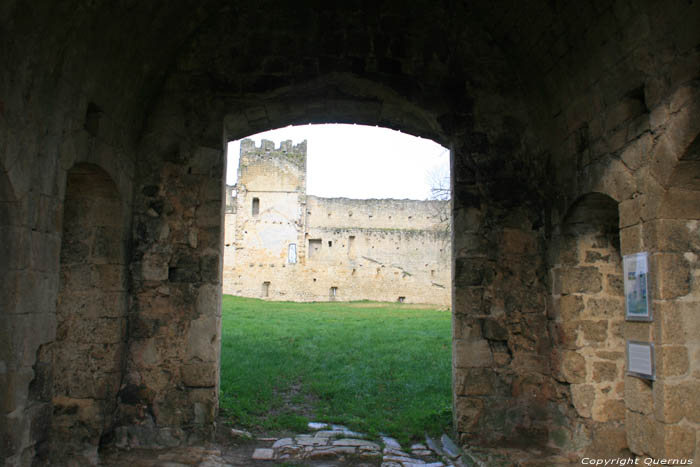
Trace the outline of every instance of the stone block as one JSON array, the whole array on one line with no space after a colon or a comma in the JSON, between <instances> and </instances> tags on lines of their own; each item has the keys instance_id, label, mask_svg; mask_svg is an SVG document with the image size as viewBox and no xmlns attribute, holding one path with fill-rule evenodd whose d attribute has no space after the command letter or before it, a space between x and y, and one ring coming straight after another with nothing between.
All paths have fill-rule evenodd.
<instances>
[{"instance_id":1,"label":"stone block","mask_svg":"<svg viewBox=\"0 0 700 467\"><path fill-rule=\"evenodd\" d=\"M644 380L630 376L625 376L624 394L625 404L628 409L641 414L650 415L653 411L654 406L653 401L653 396L652 387L650 383Z\"/></svg>"},{"instance_id":2,"label":"stone block","mask_svg":"<svg viewBox=\"0 0 700 467\"><path fill-rule=\"evenodd\" d=\"M683 253L694 249L698 240L698 234L692 227L688 225L688 221L684 219L658 219L649 221L644 224L644 245L653 246L656 251Z\"/></svg>"},{"instance_id":3,"label":"stone block","mask_svg":"<svg viewBox=\"0 0 700 467\"><path fill-rule=\"evenodd\" d=\"M650 256L650 281L651 295L653 299L672 299L687 295L690 291L690 267L687 261L682 254L670 253L657 253Z\"/></svg>"},{"instance_id":4,"label":"stone block","mask_svg":"<svg viewBox=\"0 0 700 467\"><path fill-rule=\"evenodd\" d=\"M625 321L623 327L623 335L625 339L646 342L653 342L653 330L652 323L644 322Z\"/></svg>"},{"instance_id":5,"label":"stone block","mask_svg":"<svg viewBox=\"0 0 700 467\"><path fill-rule=\"evenodd\" d=\"M690 421L696 423L700 423L700 400L697 398L700 390L700 381L694 379L680 383L671 383L664 381L660 381L655 384L653 395L654 397L655 413L656 419L665 423L677 423L684 417Z\"/></svg>"},{"instance_id":6,"label":"stone block","mask_svg":"<svg viewBox=\"0 0 700 467\"><path fill-rule=\"evenodd\" d=\"M214 315L203 315L196 319L191 321L187 335L187 341L186 354L188 359L198 359L205 362L214 360L218 354L219 338L219 319Z\"/></svg>"},{"instance_id":7,"label":"stone block","mask_svg":"<svg viewBox=\"0 0 700 467\"><path fill-rule=\"evenodd\" d=\"M457 396L480 396L493 394L497 388L496 375L490 369L471 368L469 369L461 369L455 372L456 384L455 391Z\"/></svg>"},{"instance_id":8,"label":"stone block","mask_svg":"<svg viewBox=\"0 0 700 467\"><path fill-rule=\"evenodd\" d=\"M580 295L563 295L557 300L556 298L554 303L558 310L558 316L563 321L571 322L579 319L584 307L583 297Z\"/></svg>"},{"instance_id":9,"label":"stone block","mask_svg":"<svg viewBox=\"0 0 700 467\"><path fill-rule=\"evenodd\" d=\"M592 409L595 399L595 389L592 385L584 384L574 384L570 385L573 404L578 414L582 417L587 418L591 418L592 414Z\"/></svg>"},{"instance_id":10,"label":"stone block","mask_svg":"<svg viewBox=\"0 0 700 467\"><path fill-rule=\"evenodd\" d=\"M653 142L652 134L646 133L640 136L625 147L620 156L622 160L629 169L633 171L637 170L647 161ZM648 123L648 118L644 120Z\"/></svg>"},{"instance_id":11,"label":"stone block","mask_svg":"<svg viewBox=\"0 0 700 467\"><path fill-rule=\"evenodd\" d=\"M687 314L684 309L686 304L678 301L656 301L653 305L653 312L654 316L653 329L654 334L662 343L680 345L687 342L687 337L699 335L692 332L695 330L700 332L700 317L694 327L691 319L698 314L689 311ZM690 319L691 322L685 323Z\"/></svg>"},{"instance_id":12,"label":"stone block","mask_svg":"<svg viewBox=\"0 0 700 467\"><path fill-rule=\"evenodd\" d=\"M586 382L586 360L582 355L574 351L566 350L562 353L561 360L561 374L565 381L574 384L582 383Z\"/></svg>"},{"instance_id":13,"label":"stone block","mask_svg":"<svg viewBox=\"0 0 700 467\"><path fill-rule=\"evenodd\" d=\"M681 459L693 459L695 455L697 430L695 427L674 425L665 425L663 428L663 448L664 456L668 458Z\"/></svg>"},{"instance_id":14,"label":"stone block","mask_svg":"<svg viewBox=\"0 0 700 467\"><path fill-rule=\"evenodd\" d=\"M681 155L676 145L669 135L664 133L657 140L651 152L650 163L651 175L663 185L667 186L670 184L673 171L678 159ZM672 218L677 216L668 216Z\"/></svg>"},{"instance_id":15,"label":"stone block","mask_svg":"<svg viewBox=\"0 0 700 467\"><path fill-rule=\"evenodd\" d=\"M607 274L606 277L606 287L605 285L606 292L613 296L618 297L624 297L624 288L622 274ZM624 307L624 301L623 304Z\"/></svg>"},{"instance_id":16,"label":"stone block","mask_svg":"<svg viewBox=\"0 0 700 467\"><path fill-rule=\"evenodd\" d=\"M593 432L592 443L588 451L597 458L605 458L626 457L624 452L627 448L627 435L624 427L610 426L603 425L595 428Z\"/></svg>"},{"instance_id":17,"label":"stone block","mask_svg":"<svg viewBox=\"0 0 700 467\"><path fill-rule=\"evenodd\" d=\"M595 342L603 342L607 340L608 332L608 320L602 320L595 321L591 320L583 320L578 322L578 329L580 333L582 333L585 340Z\"/></svg>"},{"instance_id":18,"label":"stone block","mask_svg":"<svg viewBox=\"0 0 700 467\"><path fill-rule=\"evenodd\" d=\"M184 385L188 387L215 387L217 382L218 374L217 365L210 362L196 362L198 363L185 364L182 368L182 376Z\"/></svg>"},{"instance_id":19,"label":"stone block","mask_svg":"<svg viewBox=\"0 0 700 467\"><path fill-rule=\"evenodd\" d=\"M626 227L620 229L620 244L621 254L625 255L643 251L644 247L642 241L642 224L634 225Z\"/></svg>"},{"instance_id":20,"label":"stone block","mask_svg":"<svg viewBox=\"0 0 700 467\"><path fill-rule=\"evenodd\" d=\"M697 191L691 190L671 189L664 193L662 203L662 208L659 213L658 217L666 219L672 219L695 220L700 219L700 215L699 196Z\"/></svg>"},{"instance_id":21,"label":"stone block","mask_svg":"<svg viewBox=\"0 0 700 467\"><path fill-rule=\"evenodd\" d=\"M597 383L608 382L615 381L618 377L618 368L616 364L611 362L593 362L593 381Z\"/></svg>"},{"instance_id":22,"label":"stone block","mask_svg":"<svg viewBox=\"0 0 700 467\"><path fill-rule=\"evenodd\" d=\"M221 306L221 288L215 285L201 285L198 290L196 308L198 315L209 315L220 316L221 312L220 308Z\"/></svg>"},{"instance_id":23,"label":"stone block","mask_svg":"<svg viewBox=\"0 0 700 467\"><path fill-rule=\"evenodd\" d=\"M602 276L596 267L575 267L573 268L563 268L555 270L553 292L556 295L561 294L584 293L596 293L602 291Z\"/></svg>"},{"instance_id":24,"label":"stone block","mask_svg":"<svg viewBox=\"0 0 700 467\"><path fill-rule=\"evenodd\" d=\"M454 360L456 368L469 368L488 367L493 364L493 356L487 340L474 338L466 339L454 340Z\"/></svg>"},{"instance_id":25,"label":"stone block","mask_svg":"<svg viewBox=\"0 0 700 467\"><path fill-rule=\"evenodd\" d=\"M662 452L662 437L657 435L656 425L650 416L632 411L627 410L626 414L625 425L627 433L627 442L631 451L639 456L646 454L654 455L663 457Z\"/></svg>"},{"instance_id":26,"label":"stone block","mask_svg":"<svg viewBox=\"0 0 700 467\"><path fill-rule=\"evenodd\" d=\"M620 399L611 399L605 400L594 407L593 415L593 419L597 421L607 422L610 421L624 421L626 409L624 401Z\"/></svg>"},{"instance_id":27,"label":"stone block","mask_svg":"<svg viewBox=\"0 0 700 467\"><path fill-rule=\"evenodd\" d=\"M455 315L458 317L461 315L484 315L489 313L488 309L484 309L484 303L483 299L484 289L481 287L462 287L454 291L454 301L453 306Z\"/></svg>"},{"instance_id":28,"label":"stone block","mask_svg":"<svg viewBox=\"0 0 700 467\"><path fill-rule=\"evenodd\" d=\"M596 298L590 297L586 303L586 316L592 318L618 318L624 315L625 305L623 297L617 298Z\"/></svg>"},{"instance_id":29,"label":"stone block","mask_svg":"<svg viewBox=\"0 0 700 467\"><path fill-rule=\"evenodd\" d=\"M637 196L630 199L623 200L618 204L619 216L619 225L621 230L636 226L641 223L642 206L643 198L642 196Z\"/></svg>"},{"instance_id":30,"label":"stone block","mask_svg":"<svg viewBox=\"0 0 700 467\"><path fill-rule=\"evenodd\" d=\"M685 346L673 345L663 345L655 347L657 367L657 375L666 378L674 376L682 376L688 373L689 369L689 362L688 351Z\"/></svg>"}]
</instances>

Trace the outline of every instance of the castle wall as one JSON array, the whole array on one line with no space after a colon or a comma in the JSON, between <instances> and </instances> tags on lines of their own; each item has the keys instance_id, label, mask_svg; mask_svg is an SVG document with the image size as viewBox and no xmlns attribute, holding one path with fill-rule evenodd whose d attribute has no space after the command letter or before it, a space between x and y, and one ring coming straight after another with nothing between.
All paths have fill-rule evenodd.
<instances>
[{"instance_id":1,"label":"castle wall","mask_svg":"<svg viewBox=\"0 0 700 467\"><path fill-rule=\"evenodd\" d=\"M298 301L357 300L403 301L411 303L427 303L450 306L450 253L449 221L439 221L449 216L449 207L447 202L384 199L380 200L331 199L305 195L306 143L292 147L290 142L283 142L277 150L270 141L263 141L259 149L248 140L241 143L241 159L235 209L227 208L224 278L224 293L250 297Z\"/></svg>"}]
</instances>

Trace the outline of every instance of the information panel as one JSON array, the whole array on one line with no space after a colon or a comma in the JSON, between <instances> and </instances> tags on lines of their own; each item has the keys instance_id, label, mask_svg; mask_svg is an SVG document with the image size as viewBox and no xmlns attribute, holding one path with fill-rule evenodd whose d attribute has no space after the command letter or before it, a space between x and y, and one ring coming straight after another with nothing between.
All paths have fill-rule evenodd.
<instances>
[{"instance_id":1,"label":"information panel","mask_svg":"<svg viewBox=\"0 0 700 467\"><path fill-rule=\"evenodd\" d=\"M636 321L652 321L651 303L648 291L648 253L643 252L624 256L623 261L624 287L626 306L626 319Z\"/></svg>"},{"instance_id":2,"label":"information panel","mask_svg":"<svg viewBox=\"0 0 700 467\"><path fill-rule=\"evenodd\" d=\"M634 341L627 341L627 374L650 380L655 380L654 351L654 344Z\"/></svg>"}]
</instances>

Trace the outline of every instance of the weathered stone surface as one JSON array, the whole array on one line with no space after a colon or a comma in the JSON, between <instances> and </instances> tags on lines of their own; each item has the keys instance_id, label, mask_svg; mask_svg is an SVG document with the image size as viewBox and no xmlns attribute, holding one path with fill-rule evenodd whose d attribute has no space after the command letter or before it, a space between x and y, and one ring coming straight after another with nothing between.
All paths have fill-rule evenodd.
<instances>
[{"instance_id":1,"label":"weathered stone surface","mask_svg":"<svg viewBox=\"0 0 700 467\"><path fill-rule=\"evenodd\" d=\"M577 352L571 351L564 351L561 363L561 372L566 381L570 383L582 383L586 381L586 361L584 357Z\"/></svg>"},{"instance_id":2,"label":"weathered stone surface","mask_svg":"<svg viewBox=\"0 0 700 467\"><path fill-rule=\"evenodd\" d=\"M591 412L595 397L595 391L594 386L582 384L576 384L571 386L572 401L578 413L582 417L587 418L591 417Z\"/></svg>"},{"instance_id":3,"label":"weathered stone surface","mask_svg":"<svg viewBox=\"0 0 700 467\"><path fill-rule=\"evenodd\" d=\"M275 458L273 449L261 448L256 448L252 456L253 460L272 460Z\"/></svg>"},{"instance_id":4,"label":"weathered stone surface","mask_svg":"<svg viewBox=\"0 0 700 467\"><path fill-rule=\"evenodd\" d=\"M401 449L401 445L393 438L386 436L382 436L381 438L382 442L386 448L391 449L399 450Z\"/></svg>"},{"instance_id":5,"label":"weathered stone surface","mask_svg":"<svg viewBox=\"0 0 700 467\"><path fill-rule=\"evenodd\" d=\"M599 292L602 288L602 278L596 267L580 267L578 268L570 268L560 269L555 272L554 285L554 294L560 294L583 293L594 293Z\"/></svg>"},{"instance_id":6,"label":"weathered stone surface","mask_svg":"<svg viewBox=\"0 0 700 467\"><path fill-rule=\"evenodd\" d=\"M467 340L456 340L454 345L455 359L455 366L459 368L489 367L493 361L493 356L487 340L471 338Z\"/></svg>"}]
</instances>

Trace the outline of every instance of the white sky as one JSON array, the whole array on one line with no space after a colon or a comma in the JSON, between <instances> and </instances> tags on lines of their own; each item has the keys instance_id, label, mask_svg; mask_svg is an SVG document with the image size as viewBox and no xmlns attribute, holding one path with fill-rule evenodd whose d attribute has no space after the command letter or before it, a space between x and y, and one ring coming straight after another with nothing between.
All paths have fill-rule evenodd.
<instances>
[{"instance_id":1,"label":"white sky","mask_svg":"<svg viewBox=\"0 0 700 467\"><path fill-rule=\"evenodd\" d=\"M250 136L259 147L261 139L273 140L278 148L281 141L291 139L295 145L307 139L307 194L323 197L343 197L359 199L377 198L414 199L422 200L429 198L431 173L449 177L449 150L432 141L385 128L342 124L315 125L291 126ZM227 184L232 185L236 182L240 144L238 140L228 144Z\"/></svg>"}]
</instances>

